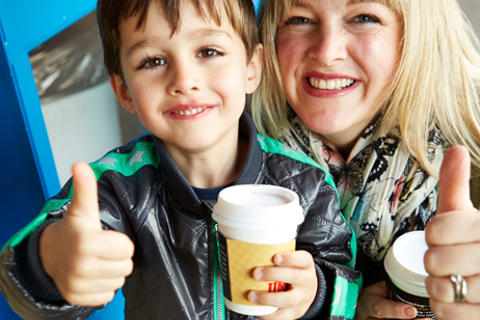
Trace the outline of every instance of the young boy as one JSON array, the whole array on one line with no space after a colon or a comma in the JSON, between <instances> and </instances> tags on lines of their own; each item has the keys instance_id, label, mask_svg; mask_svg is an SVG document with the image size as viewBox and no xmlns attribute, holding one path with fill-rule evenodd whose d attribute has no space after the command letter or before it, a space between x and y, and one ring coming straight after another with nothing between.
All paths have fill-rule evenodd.
<instances>
[{"instance_id":1,"label":"young boy","mask_svg":"<svg viewBox=\"0 0 480 320\"><path fill-rule=\"evenodd\" d=\"M109 302L117 289L122 288L126 300L125 313L127 319L232 319L249 318L224 309L216 283L218 279L215 232L211 212L219 191L226 186L234 184L272 184L287 187L298 193L305 212L305 222L299 227L296 252L275 254L273 267L257 267L251 275L257 280L290 283L288 291L273 293L249 291L248 299L255 303L280 307L278 311L262 319L288 319L332 315L351 318L358 289L355 282L359 274L348 266L353 265L355 243L352 239L352 231L341 216L335 189L329 177L307 157L297 153L275 141L257 134L250 118L244 113L245 95L255 91L261 76L262 45L258 44L252 0L178 1L137 1L99 0L98 13L107 66L112 87L121 104L131 113L137 115L150 134L112 151L91 165L76 163L72 168L74 187L70 181L58 195L48 201L39 217L23 232L9 241L2 253L0 289L15 311L24 318L82 319Z\"/></svg>"}]
</instances>

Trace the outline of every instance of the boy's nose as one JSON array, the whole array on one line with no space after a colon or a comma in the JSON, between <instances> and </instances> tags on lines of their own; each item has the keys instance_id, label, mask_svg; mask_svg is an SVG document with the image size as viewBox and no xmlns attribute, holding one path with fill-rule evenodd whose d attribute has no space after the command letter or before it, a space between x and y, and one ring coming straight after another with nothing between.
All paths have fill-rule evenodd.
<instances>
[{"instance_id":1,"label":"boy's nose","mask_svg":"<svg viewBox=\"0 0 480 320\"><path fill-rule=\"evenodd\" d=\"M178 63L171 71L171 80L169 85L167 89L169 94L174 95L186 95L199 90L200 78L199 80L200 73L195 71L195 68L186 63Z\"/></svg>"},{"instance_id":2,"label":"boy's nose","mask_svg":"<svg viewBox=\"0 0 480 320\"><path fill-rule=\"evenodd\" d=\"M337 63L346 59L348 55L347 44L347 40L340 27L330 26L323 25L325 26L320 26L316 33L312 38L311 46L309 52L309 57L310 57L318 61L321 66L327 67L335 65Z\"/></svg>"}]
</instances>

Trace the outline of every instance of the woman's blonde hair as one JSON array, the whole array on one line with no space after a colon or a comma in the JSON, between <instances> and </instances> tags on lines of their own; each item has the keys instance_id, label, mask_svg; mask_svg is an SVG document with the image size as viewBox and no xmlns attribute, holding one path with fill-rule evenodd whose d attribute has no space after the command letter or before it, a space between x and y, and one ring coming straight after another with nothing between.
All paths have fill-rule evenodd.
<instances>
[{"instance_id":1,"label":"woman's blonde hair","mask_svg":"<svg viewBox=\"0 0 480 320\"><path fill-rule=\"evenodd\" d=\"M480 168L480 107L479 103L480 85L480 45L471 25L455 0L386 0L381 1L395 11L403 22L404 34L400 49L400 54L398 66L390 88L384 97L383 122L389 129L398 126L402 138L408 150L431 175L437 175L427 159L427 149L429 129L434 125L438 127L450 145L466 145L470 151L474 167ZM251 98L250 111L260 132L282 140L285 128L291 128L287 118L287 105L276 55L276 38L279 22L296 0L264 0L259 14L260 40L264 46L264 72L260 88Z\"/></svg>"}]
</instances>

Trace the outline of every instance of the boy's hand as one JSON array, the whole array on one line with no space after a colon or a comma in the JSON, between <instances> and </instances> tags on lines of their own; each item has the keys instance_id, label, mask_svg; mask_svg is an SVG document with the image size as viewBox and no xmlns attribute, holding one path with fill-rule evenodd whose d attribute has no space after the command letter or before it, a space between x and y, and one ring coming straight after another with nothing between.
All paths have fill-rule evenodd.
<instances>
[{"instance_id":1,"label":"boy's hand","mask_svg":"<svg viewBox=\"0 0 480 320\"><path fill-rule=\"evenodd\" d=\"M266 292L250 291L248 295L249 302L281 308L272 314L259 317L264 320L273 319L297 319L304 315L315 299L318 285L314 262L311 254L305 251L295 251L276 254L273 259L275 266L269 267L260 267L255 269L252 276L258 281L275 281L289 283L289 288L287 291L270 293Z\"/></svg>"},{"instance_id":2,"label":"boy's hand","mask_svg":"<svg viewBox=\"0 0 480 320\"><path fill-rule=\"evenodd\" d=\"M98 204L97 183L93 171L86 163L75 163L72 167L73 178L75 183L73 200L69 209L62 220L47 227L41 235L39 253L44 270L53 280L65 300L72 304L86 306L98 306L109 302L113 299L116 290L123 286L125 279L133 270L133 263L132 259L134 248L132 241L124 233L103 230L101 224Z\"/></svg>"}]
</instances>

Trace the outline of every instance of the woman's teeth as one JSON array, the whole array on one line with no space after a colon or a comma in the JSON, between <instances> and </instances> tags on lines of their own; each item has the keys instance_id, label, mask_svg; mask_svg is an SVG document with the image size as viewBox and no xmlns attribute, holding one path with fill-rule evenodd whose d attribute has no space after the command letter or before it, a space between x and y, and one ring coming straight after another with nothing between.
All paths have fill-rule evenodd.
<instances>
[{"instance_id":1,"label":"woman's teeth","mask_svg":"<svg viewBox=\"0 0 480 320\"><path fill-rule=\"evenodd\" d=\"M337 90L345 88L351 85L356 81L352 79L335 79L327 80L310 77L309 77L308 81L311 86L316 88L318 89L333 90Z\"/></svg>"},{"instance_id":2,"label":"woman's teeth","mask_svg":"<svg viewBox=\"0 0 480 320\"><path fill-rule=\"evenodd\" d=\"M197 108L182 110L177 111L173 112L179 114L183 116L184 115L194 115L206 109L205 107L203 108Z\"/></svg>"}]
</instances>

